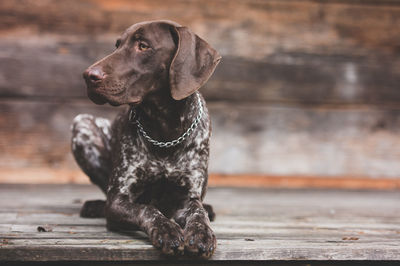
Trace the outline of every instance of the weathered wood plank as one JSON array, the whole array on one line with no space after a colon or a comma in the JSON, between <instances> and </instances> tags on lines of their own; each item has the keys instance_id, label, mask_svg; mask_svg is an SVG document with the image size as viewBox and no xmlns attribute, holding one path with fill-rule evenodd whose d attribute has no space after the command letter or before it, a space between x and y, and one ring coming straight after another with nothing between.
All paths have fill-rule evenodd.
<instances>
[{"instance_id":1,"label":"weathered wood plank","mask_svg":"<svg viewBox=\"0 0 400 266\"><path fill-rule=\"evenodd\" d=\"M60 33L94 37L108 33L119 33L135 22L152 19L172 19L190 27L203 36L225 54L256 57L261 58L275 50L319 51L323 52L350 51L360 53L375 49L397 52L399 43L400 6L398 1L381 1L377 0L367 1L311 1L307 0L289 1L272 0L268 1L249 0L245 1L215 1L209 0L200 2L167 0L161 1L119 1L111 3L101 0L70 1L63 3L54 0L41 3L34 1L3 0L0 6L0 29L5 35L22 29L36 33Z\"/></svg>"},{"instance_id":2,"label":"weathered wood plank","mask_svg":"<svg viewBox=\"0 0 400 266\"><path fill-rule=\"evenodd\" d=\"M400 260L400 224L399 207L400 194L396 192L313 190L276 190L219 188L209 190L207 201L213 205L217 213L217 220L212 224L218 237L218 248L212 260L240 259L263 260ZM0 260L23 261L80 260L144 260L165 259L149 243L143 233L137 232L116 233L106 232L103 219L102 224L90 225L91 219L80 219L76 213L72 216L61 215L48 209L42 204L45 200L68 204L74 209L76 199L101 195L94 186L61 185L49 186L1 185L0 190L0 214L6 208L25 202L45 215L35 216L38 213L30 213L26 219L21 220L22 224L9 224L0 218ZM37 232L35 223L43 224L56 215L60 217L52 232ZM13 208L16 213L25 213L25 208ZM80 223L69 225L71 216ZM35 193L38 200L32 202L28 201ZM16 199L7 203L4 198ZM57 190L62 197L56 198ZM27 191L26 197L19 196ZM30 217L37 219L33 223Z\"/></svg>"},{"instance_id":3,"label":"weathered wood plank","mask_svg":"<svg viewBox=\"0 0 400 266\"><path fill-rule=\"evenodd\" d=\"M283 175L257 174L228 174L209 173L208 185L214 187L226 186L231 187L275 188L289 188L298 189L304 188L331 189L360 189L383 190L392 190L400 188L400 178L387 178L385 177L373 178L365 176L332 176L328 177L323 175L319 176ZM63 184L67 183L82 184L91 184L88 178L80 169L60 168L56 169L45 166L38 168L33 168L29 167L23 168L2 168L0 171L0 183L21 184L33 183L36 184ZM65 212L71 212L72 210L68 208L57 206Z\"/></svg>"},{"instance_id":4,"label":"weathered wood plank","mask_svg":"<svg viewBox=\"0 0 400 266\"><path fill-rule=\"evenodd\" d=\"M60 40L49 37L45 38L38 37L29 39L25 36L23 39L0 41L0 70L2 74L0 81L0 86L1 96L20 97L29 96L35 99L50 97L55 97L59 99L70 98L87 98L86 93L86 87L82 75L83 71L90 65L98 59L111 52L113 48L113 44L104 45L104 42L84 41L81 43L68 40Z\"/></svg>"},{"instance_id":5,"label":"weathered wood plank","mask_svg":"<svg viewBox=\"0 0 400 266\"><path fill-rule=\"evenodd\" d=\"M213 186L248 187L253 187L258 188L262 187L289 188L312 188L343 189L373 189L377 190L384 189L400 189L400 179L396 178L384 178L374 179L363 177L341 176L335 176L335 178L327 178L323 176L287 176L281 175L277 176L254 174L234 174L229 175L212 173L209 177L209 185Z\"/></svg>"},{"instance_id":6,"label":"weathered wood plank","mask_svg":"<svg viewBox=\"0 0 400 266\"><path fill-rule=\"evenodd\" d=\"M225 165L224 173L247 173L241 169L250 169L246 172L267 172L275 174L284 174L289 172L293 174L316 175L320 174L331 175L346 174L353 175L383 176L384 168L389 171L388 164L392 155L398 154L398 143L389 144L387 152L383 151L385 144L392 141L397 142L397 135L398 119L394 116L395 110L352 108L347 109L313 108L295 108L248 105L237 105L232 109L227 105L222 104L211 107L213 116L214 136L211 165ZM396 169L398 158L389 164L391 173L387 172L388 176L398 177L400 173Z\"/></svg>"},{"instance_id":7,"label":"weathered wood plank","mask_svg":"<svg viewBox=\"0 0 400 266\"><path fill-rule=\"evenodd\" d=\"M325 108L307 108L255 105L209 104L213 125L213 133L211 148L210 172L232 174L244 173L278 175L335 176L362 176L396 178L400 177L400 140L398 136L400 130L399 109L354 107L345 109ZM97 106L83 102L34 102L15 100L13 101L1 101L0 110L3 115L0 121L0 148L3 152L0 156L0 166L6 175L9 168L7 180L18 179L18 172L10 170L19 168L59 169L78 170L70 152L70 134L69 127L73 117L79 113L90 113L111 118L117 110L104 106ZM71 179L65 176L66 181L75 179L72 175Z\"/></svg>"},{"instance_id":8,"label":"weathered wood plank","mask_svg":"<svg viewBox=\"0 0 400 266\"><path fill-rule=\"evenodd\" d=\"M263 227L257 226L257 224L248 223L240 227L222 227L219 221L213 223L213 227L218 233L218 237L228 240L241 240L244 238L265 238L277 240L304 240L306 235L308 240L338 242L346 243L352 240L363 240L360 242L366 242L370 241L375 242L398 242L398 228L382 229L368 229L363 226L350 228L344 227L339 228L335 227L330 228L320 227L311 228L310 226L296 227L283 225L279 226L274 226L269 223L265 223ZM107 241L116 240L122 241L134 238L147 240L147 238L137 232L122 232L118 234L111 232L105 232L105 225L97 227L87 226L71 226L71 227L56 225L52 228L56 229L62 227L70 231L62 232L55 232L37 233L35 225L19 225L19 230L5 230L0 231L2 237L11 240L29 239L33 241L37 239L55 239L58 241L65 239L76 239L78 242L83 239L97 240L96 239L104 240L97 243L102 244ZM31 233L20 230L29 228L36 231ZM230 217L231 222L235 217ZM22 242L14 241L13 244Z\"/></svg>"},{"instance_id":9,"label":"weathered wood plank","mask_svg":"<svg viewBox=\"0 0 400 266\"><path fill-rule=\"evenodd\" d=\"M296 212L296 216L284 214L274 214L273 218L266 215L244 213L227 213L222 209L217 211L224 216L219 218L214 224L221 234L228 234L234 232L240 236L244 234L257 235L268 235L274 232L297 233L300 231L312 231L329 236L337 236L337 233L345 231L349 234L362 234L371 237L378 237L383 235L394 236L398 235L400 229L398 216L393 215L386 217L379 217L368 215L367 211L358 212L352 216L350 210L344 212L336 209L331 209L330 212L325 212L318 207L314 212L307 210L303 210ZM56 236L80 233L85 231L88 235L92 232L105 233L105 219L99 219L89 220L78 217L79 210L78 208L75 215L61 215L55 212L48 211L44 212L39 210L35 213L16 213L17 219L8 219L7 213L0 213L4 227L0 232L4 233L7 229L12 234L18 233L22 230L29 235L40 235L40 237L51 238ZM37 226L48 226L52 228L53 232L43 233L38 233ZM268 206L272 210L278 207ZM252 215L250 219L246 215ZM304 208L304 206L298 207L296 208ZM98 238L97 235L92 238ZM12 227L8 227L11 223ZM287 207L287 210L292 208Z\"/></svg>"},{"instance_id":10,"label":"weathered wood plank","mask_svg":"<svg viewBox=\"0 0 400 266\"><path fill-rule=\"evenodd\" d=\"M330 216L354 219L353 214L366 218L370 216L372 208L378 218L391 220L398 216L397 212L392 211L399 209L400 192L394 191L348 191L326 190L293 190L271 189L229 188L210 188L210 192L215 190L219 193L209 193L206 197L206 201L212 201L217 210L227 216L232 216L232 212L237 213L232 207L230 202L223 199L235 199L239 192L242 196L234 205L241 209L240 215L251 217L255 222L257 216L266 217L270 215L269 221L278 223L273 226L279 225L279 219L283 217L302 221L300 213L304 211L303 215L310 217ZM63 217L76 216L81 205L88 199L104 199L104 195L93 185L72 185L68 184L58 185L30 185L0 184L0 211L18 215L17 211L40 214L40 212L58 214ZM62 208L76 209L74 213L63 213ZM82 219L82 221L101 221L97 219ZM243 220L232 221L232 224L239 223ZM23 187L23 198L19 193ZM378 208L383 205L388 208ZM296 214L292 212L299 208ZM324 201L317 200L324 197ZM375 197L370 197L372 192ZM354 225L355 220L350 221ZM59 211L54 209L60 207ZM252 205L252 208L245 208ZM372 216L373 220L377 218Z\"/></svg>"},{"instance_id":11,"label":"weathered wood plank","mask_svg":"<svg viewBox=\"0 0 400 266\"><path fill-rule=\"evenodd\" d=\"M338 260L388 260L388 258L397 258L399 254L397 247L386 247L385 249L365 248L358 249L346 247L339 247L336 245L327 246L327 249L320 249L320 244L316 247L300 248L293 250L289 247L272 247L275 243L271 243L268 247L258 251L257 253L252 252L252 248L245 249L242 245L222 251L224 242L222 242L215 253L211 260L215 261L222 260L277 260L281 261L290 260L306 260L311 257L315 260L327 260L331 261ZM2 247L1 259L8 260L18 257L20 261L24 260L37 261L66 261L74 261L76 257L80 260L122 261L167 259L159 254L159 251L155 250L151 247L140 249L132 248L128 246L119 246L115 249L98 247L100 248L81 246L43 246L39 248L26 246L13 248L7 247ZM344 254L343 253L347 248L348 252ZM42 252L44 248L47 252ZM191 257L186 257L185 261Z\"/></svg>"},{"instance_id":12,"label":"weathered wood plank","mask_svg":"<svg viewBox=\"0 0 400 266\"><path fill-rule=\"evenodd\" d=\"M41 102L11 101L2 101L0 105L0 111L2 114L0 121L1 125L0 137L1 149L10 154L3 153L4 157L1 160L1 167L26 167L46 164L60 167L73 165L73 160L70 153L70 126L74 117L79 113L82 107L89 113L109 118L113 117L117 110L109 107L100 107L93 105L88 105L84 102L72 103L73 104L58 101L45 103ZM15 161L16 156L20 158Z\"/></svg>"},{"instance_id":13,"label":"weathered wood plank","mask_svg":"<svg viewBox=\"0 0 400 266\"><path fill-rule=\"evenodd\" d=\"M343 243L307 243L307 247L297 248L304 241L290 241L291 245L282 241L267 240L261 241L246 241L243 239L238 243L232 245L232 240L227 241L223 240L219 241L217 250L211 260L307 260L310 258L316 260L386 260L389 258L398 258L399 254L398 247L393 247L393 242L386 245L380 245L381 249L374 248L374 243L365 244ZM58 260L76 260L77 256L81 260L144 260L165 259L150 245L135 245L127 241L124 241L128 243L118 242L113 245L109 243L99 246L84 243L80 245L50 244L37 245L32 246L33 243L25 242L25 244L1 247L2 253L0 258L4 260L31 260L39 261ZM260 249L261 244L264 248Z\"/></svg>"},{"instance_id":14,"label":"weathered wood plank","mask_svg":"<svg viewBox=\"0 0 400 266\"><path fill-rule=\"evenodd\" d=\"M0 95L17 96L86 97L81 73L90 64L112 51L116 36L129 25L137 21L161 18L175 19L192 28L219 50L224 58L214 76L203 90L207 98L215 100L290 102L313 104L329 103L334 104L398 104L400 99L397 89L399 83L400 61L398 50L400 45L400 5L395 1L310 1L306 0L288 1L206 1L201 4L188 1L121 1L112 4L99 0L71 1L65 4L54 0L39 4L34 1L5 1L0 4L0 33L2 37L0 43Z\"/></svg>"},{"instance_id":15,"label":"weathered wood plank","mask_svg":"<svg viewBox=\"0 0 400 266\"><path fill-rule=\"evenodd\" d=\"M321 104L370 104L374 105L389 104L399 107L400 98L397 85L400 81L400 56L377 54L373 56L347 55L338 56L298 53L285 53L279 52L263 58L249 60L230 55L225 57L208 83L201 90L207 99L212 100L235 101L239 102L246 101L274 103ZM52 37L27 39L25 35L21 39L0 41L0 72L3 76L0 80L0 97L30 97L34 99L48 98L61 100L67 98L86 98L86 88L82 76L82 72L95 61L113 50L114 40L103 41L83 40L73 40L60 36L59 39Z\"/></svg>"},{"instance_id":16,"label":"weathered wood plank","mask_svg":"<svg viewBox=\"0 0 400 266\"><path fill-rule=\"evenodd\" d=\"M319 54L292 54L278 53L261 60L246 60L230 57L224 58L222 62L217 68L213 78L202 90L207 99L212 100L239 102L255 102L291 104L316 105L328 104L335 105L376 105L380 106L383 104L399 106L400 98L398 91L398 85L400 81L400 57L395 56L374 58L363 56L346 55L342 56L326 56Z\"/></svg>"}]
</instances>

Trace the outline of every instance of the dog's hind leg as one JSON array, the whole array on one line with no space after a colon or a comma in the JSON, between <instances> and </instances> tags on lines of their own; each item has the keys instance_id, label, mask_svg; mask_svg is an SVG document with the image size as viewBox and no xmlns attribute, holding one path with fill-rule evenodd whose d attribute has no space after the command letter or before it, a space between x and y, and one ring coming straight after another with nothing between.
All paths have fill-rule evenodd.
<instances>
[{"instance_id":1,"label":"dog's hind leg","mask_svg":"<svg viewBox=\"0 0 400 266\"><path fill-rule=\"evenodd\" d=\"M108 179L111 169L110 146L110 125L109 121L103 118L96 118L87 114L81 114L74 118L72 129L72 152L76 161L85 174L90 178L91 182L99 186L102 191L106 193Z\"/></svg>"},{"instance_id":2,"label":"dog's hind leg","mask_svg":"<svg viewBox=\"0 0 400 266\"><path fill-rule=\"evenodd\" d=\"M85 201L80 211L80 216L86 218L100 218L105 217L105 201L103 200L87 200L89 201Z\"/></svg>"},{"instance_id":3,"label":"dog's hind leg","mask_svg":"<svg viewBox=\"0 0 400 266\"><path fill-rule=\"evenodd\" d=\"M215 220L216 215L213 209L212 205L203 203L203 206L206 211L207 211L209 219L211 222Z\"/></svg>"},{"instance_id":4,"label":"dog's hind leg","mask_svg":"<svg viewBox=\"0 0 400 266\"><path fill-rule=\"evenodd\" d=\"M72 148L72 152L76 161L85 174L90 178L91 182L96 184L105 194L107 190L108 180L111 171L110 144L111 133L110 130L110 124L108 120L103 118L96 118L87 114L82 114L75 117L72 126L72 139L71 144ZM96 200L97 201L86 201L81 210L81 217L104 217L104 208L105 202Z\"/></svg>"}]
</instances>

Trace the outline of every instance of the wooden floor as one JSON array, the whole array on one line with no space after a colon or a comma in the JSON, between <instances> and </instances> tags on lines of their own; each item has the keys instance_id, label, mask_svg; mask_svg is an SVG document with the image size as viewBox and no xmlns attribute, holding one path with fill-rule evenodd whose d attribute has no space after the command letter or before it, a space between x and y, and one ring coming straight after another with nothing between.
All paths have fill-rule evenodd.
<instances>
[{"instance_id":1,"label":"wooden floor","mask_svg":"<svg viewBox=\"0 0 400 266\"><path fill-rule=\"evenodd\" d=\"M298 260L400 260L400 191L345 191L323 190L283 190L224 188L210 188L205 201L214 205L218 218L212 224L218 239L218 248L211 260L273 260L277 261ZM167 259L151 246L145 235L139 232L113 233L105 231L105 219L84 219L79 217L78 212L84 200L102 198L101 194L94 186L84 185L7 185L1 184L0 189L0 261L49 261L53 260L76 261L126 261ZM50 232L38 232L39 225Z\"/></svg>"}]
</instances>

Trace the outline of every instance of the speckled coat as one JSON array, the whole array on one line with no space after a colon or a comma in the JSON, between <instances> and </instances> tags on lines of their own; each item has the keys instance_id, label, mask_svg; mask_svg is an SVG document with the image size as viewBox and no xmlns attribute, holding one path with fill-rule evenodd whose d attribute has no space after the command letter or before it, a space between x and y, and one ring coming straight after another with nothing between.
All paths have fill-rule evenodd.
<instances>
[{"instance_id":1,"label":"speckled coat","mask_svg":"<svg viewBox=\"0 0 400 266\"><path fill-rule=\"evenodd\" d=\"M94 64L84 74L88 87L88 95L96 103L101 104L108 102L113 105L128 104L129 108L121 112L111 125L108 120L85 114L79 115L75 118L72 127L72 151L77 162L93 183L99 186L107 195L107 201L86 201L80 213L85 217L106 217L109 230L139 229L147 233L154 246L161 249L164 254L173 255L181 255L187 253L208 258L212 255L216 247L216 238L210 226L210 218L214 216L211 206L202 203L206 190L208 175L209 143L211 131L210 119L204 98L196 90L209 78L220 59L219 55L200 38L178 24L168 21L153 21L133 25L121 36L116 52ZM202 108L203 112L197 127L180 144L168 148L156 146L149 142L138 129L136 118L152 138L161 141L169 141L179 137L189 128ZM129 72L131 76L138 77L136 83L121 90L124 78L117 75L115 69L123 63L120 53L128 54L138 66L127 65L123 68L133 68ZM152 89L142 90L137 84L144 81L153 83L145 85ZM132 120L129 113L133 107L138 115ZM187 74L188 61L192 70L197 68L196 73ZM119 84L117 93L112 88L112 84ZM129 42L133 35L138 40ZM142 70L147 69L145 78ZM159 65L166 67L159 71Z\"/></svg>"},{"instance_id":2,"label":"speckled coat","mask_svg":"<svg viewBox=\"0 0 400 266\"><path fill-rule=\"evenodd\" d=\"M202 99L203 109L202 119L194 131L180 144L176 147L164 148L157 147L148 142L140 133L137 129L137 125L130 122L126 111L120 114L115 121L112 128L113 137L112 145L113 170L111 176L111 185L107 188L109 190L117 189L119 194L128 196L131 201L137 201L139 196L143 193L148 183L167 182L179 187L185 191L185 196L192 198L197 198L202 200L205 194L207 182L207 175L209 152L210 122L207 109L205 105L204 99ZM188 128L199 112L199 106L197 106L197 97L202 97L197 92L185 100L184 113L181 118L183 127ZM169 199L174 195L168 194L167 197Z\"/></svg>"}]
</instances>

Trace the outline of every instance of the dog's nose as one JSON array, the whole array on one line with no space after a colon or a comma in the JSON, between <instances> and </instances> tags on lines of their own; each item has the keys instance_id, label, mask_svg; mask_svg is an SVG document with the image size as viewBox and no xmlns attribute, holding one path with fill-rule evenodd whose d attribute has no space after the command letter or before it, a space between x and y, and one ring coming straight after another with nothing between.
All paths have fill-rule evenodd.
<instances>
[{"instance_id":1,"label":"dog's nose","mask_svg":"<svg viewBox=\"0 0 400 266\"><path fill-rule=\"evenodd\" d=\"M104 76L104 72L98 67L94 67L96 68L90 68L85 71L83 75L84 79L88 82L92 83L96 83L102 80Z\"/></svg>"}]
</instances>

